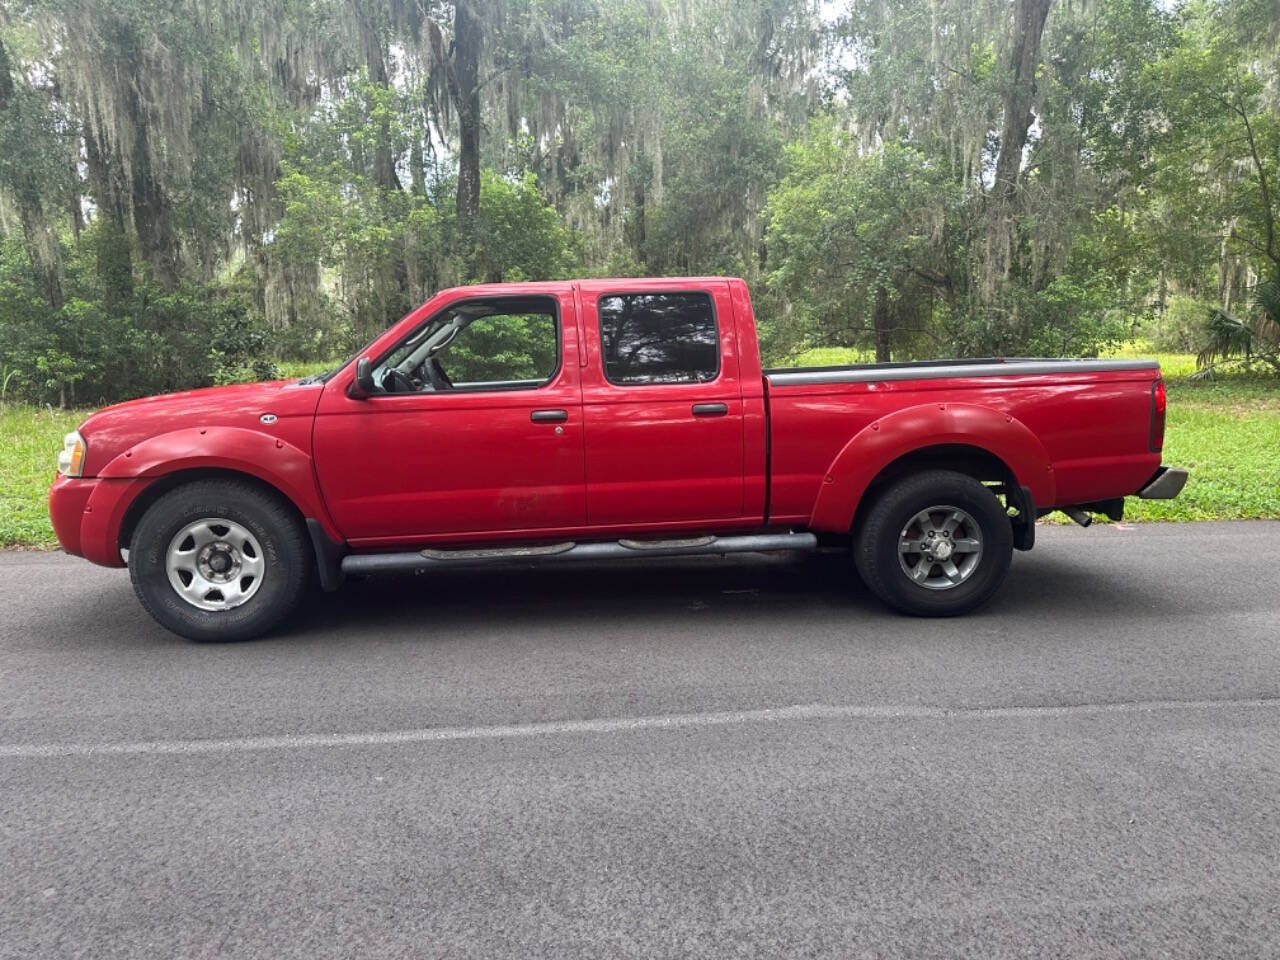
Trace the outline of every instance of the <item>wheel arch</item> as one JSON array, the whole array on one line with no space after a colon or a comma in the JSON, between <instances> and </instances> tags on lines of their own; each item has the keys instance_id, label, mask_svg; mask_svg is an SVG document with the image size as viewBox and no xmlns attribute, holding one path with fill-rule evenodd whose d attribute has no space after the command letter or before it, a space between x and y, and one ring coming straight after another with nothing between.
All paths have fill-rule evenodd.
<instances>
[{"instance_id":1,"label":"wheel arch","mask_svg":"<svg viewBox=\"0 0 1280 960\"><path fill-rule=\"evenodd\" d=\"M145 485L135 500L154 496L154 488L170 489L174 484L206 476L242 478L261 485L287 501L305 519L314 519L332 541L339 542L343 539L327 513L316 479L312 459L307 451L283 438L256 430L224 426L203 428L187 428L152 437L120 453L99 471L98 476L110 480L131 480Z\"/></svg>"},{"instance_id":2,"label":"wheel arch","mask_svg":"<svg viewBox=\"0 0 1280 960\"><path fill-rule=\"evenodd\" d=\"M1000 458L987 449L971 444L953 443L932 445L913 450L898 457L883 467L870 481L859 498L851 520L851 528L856 528L860 519L880 492L908 476L927 470L948 470L963 474L985 483L999 483L1016 486L1016 477L1011 467Z\"/></svg>"},{"instance_id":3,"label":"wheel arch","mask_svg":"<svg viewBox=\"0 0 1280 960\"><path fill-rule=\"evenodd\" d=\"M230 468L209 466L185 468L160 475L145 486L130 503L123 516L117 533L118 547L123 549L128 547L138 523L150 507L166 494L182 486L200 481L219 480L242 483L254 487L284 503L305 533L307 519L299 506L284 490L255 474Z\"/></svg>"},{"instance_id":4,"label":"wheel arch","mask_svg":"<svg viewBox=\"0 0 1280 960\"><path fill-rule=\"evenodd\" d=\"M1054 477L1049 457L1039 439L1015 417L998 410L977 405L938 403L906 408L869 424L847 443L828 469L811 518L812 529L847 534L876 491L910 473L925 469L951 469L983 481L1000 481L1021 493L1023 488L1036 505L1054 502Z\"/></svg>"}]
</instances>

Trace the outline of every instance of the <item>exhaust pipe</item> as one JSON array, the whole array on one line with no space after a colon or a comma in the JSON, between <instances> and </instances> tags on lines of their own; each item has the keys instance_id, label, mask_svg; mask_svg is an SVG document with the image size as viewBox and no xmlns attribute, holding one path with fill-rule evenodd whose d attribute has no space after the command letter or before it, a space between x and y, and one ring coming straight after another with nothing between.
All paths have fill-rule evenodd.
<instances>
[{"instance_id":1,"label":"exhaust pipe","mask_svg":"<svg viewBox=\"0 0 1280 960\"><path fill-rule=\"evenodd\" d=\"M1092 515L1076 507L1062 508L1062 512L1079 525L1084 528L1089 527L1093 521Z\"/></svg>"}]
</instances>

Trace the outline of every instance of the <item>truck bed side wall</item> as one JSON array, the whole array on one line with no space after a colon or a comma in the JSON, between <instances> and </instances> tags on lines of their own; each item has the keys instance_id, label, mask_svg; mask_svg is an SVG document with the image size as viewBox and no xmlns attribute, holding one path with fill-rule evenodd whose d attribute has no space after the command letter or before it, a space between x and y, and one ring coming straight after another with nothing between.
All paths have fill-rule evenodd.
<instances>
[{"instance_id":1,"label":"truck bed side wall","mask_svg":"<svg viewBox=\"0 0 1280 960\"><path fill-rule=\"evenodd\" d=\"M846 529L865 487L883 467L906 452L941 443L964 443L989 451L1008 463L1020 483L1033 487L1038 507L1062 506L1133 494L1160 465L1160 453L1150 451L1151 387L1159 371L1143 370L791 385L770 384L771 520L782 523L812 524L818 529ZM830 509L831 495L824 488L840 488L841 511Z\"/></svg>"}]
</instances>

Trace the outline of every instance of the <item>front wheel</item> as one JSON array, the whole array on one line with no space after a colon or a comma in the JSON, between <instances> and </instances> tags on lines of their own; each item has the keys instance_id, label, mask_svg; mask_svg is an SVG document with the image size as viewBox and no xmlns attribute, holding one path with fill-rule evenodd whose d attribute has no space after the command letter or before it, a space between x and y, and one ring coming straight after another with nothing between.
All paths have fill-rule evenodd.
<instances>
[{"instance_id":1,"label":"front wheel","mask_svg":"<svg viewBox=\"0 0 1280 960\"><path fill-rule=\"evenodd\" d=\"M313 561L306 534L293 510L283 500L252 484L235 481L198 481L171 490L151 505L138 523L130 543L129 568L135 592L150 615L167 629L190 639L204 641L248 639L266 632L298 606L309 579Z\"/></svg>"},{"instance_id":2,"label":"front wheel","mask_svg":"<svg viewBox=\"0 0 1280 960\"><path fill-rule=\"evenodd\" d=\"M872 504L855 535L854 559L859 573L870 590L884 602L900 611L921 616L948 616L968 612L989 599L1003 583L1011 562L1013 545L1011 522L1003 505L991 490L972 477L952 471L934 470L908 477L885 490Z\"/></svg>"}]
</instances>

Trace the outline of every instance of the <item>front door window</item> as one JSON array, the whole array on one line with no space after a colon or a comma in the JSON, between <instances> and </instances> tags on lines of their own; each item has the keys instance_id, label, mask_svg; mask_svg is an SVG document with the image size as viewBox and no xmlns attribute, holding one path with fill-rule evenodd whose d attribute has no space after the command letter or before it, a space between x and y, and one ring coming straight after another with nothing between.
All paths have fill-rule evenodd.
<instances>
[{"instance_id":1,"label":"front door window","mask_svg":"<svg viewBox=\"0 0 1280 960\"><path fill-rule=\"evenodd\" d=\"M378 363L374 373L375 385L384 393L515 390L536 388L550 382L559 367L559 335L555 302L546 298L494 299L463 302L432 318Z\"/></svg>"}]
</instances>

